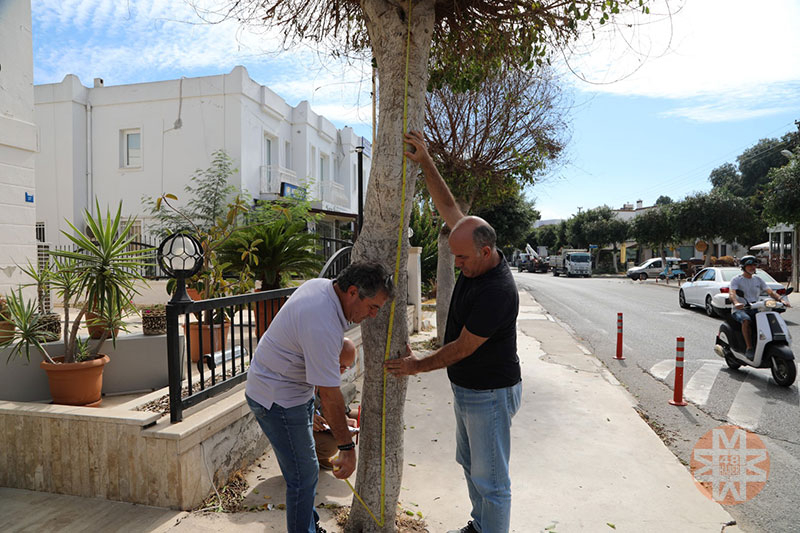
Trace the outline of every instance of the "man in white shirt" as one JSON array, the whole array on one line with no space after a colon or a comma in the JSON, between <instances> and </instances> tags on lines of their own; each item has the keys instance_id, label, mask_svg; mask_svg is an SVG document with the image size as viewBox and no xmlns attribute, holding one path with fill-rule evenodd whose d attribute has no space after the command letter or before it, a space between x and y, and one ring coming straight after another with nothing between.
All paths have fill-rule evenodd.
<instances>
[{"instance_id":1,"label":"man in white shirt","mask_svg":"<svg viewBox=\"0 0 800 533\"><path fill-rule=\"evenodd\" d=\"M346 409L340 389L340 356L348 323L359 323L367 318L374 318L383 304L393 296L392 280L384 266L375 262L352 263L333 281L321 278L309 280L295 291L277 315L259 342L249 369L246 385L246 399L260 426L270 441L287 485L286 499L287 533L314 533L325 532L318 524L319 517L313 506L319 471L313 436L314 388L318 388L323 410L340 452L333 464L335 477L345 479L355 471L356 455L345 413Z\"/></svg>"},{"instance_id":2,"label":"man in white shirt","mask_svg":"<svg viewBox=\"0 0 800 533\"><path fill-rule=\"evenodd\" d=\"M781 301L781 296L767 286L764 280L754 275L757 268L758 261L752 254L740 258L740 265L743 271L730 282L730 299L735 309L732 314L733 318L742 325L742 332L746 345L746 357L754 359L754 350L752 336L752 321L755 314L754 310L744 310L745 303L755 303L764 291L775 300ZM737 290L742 290L744 296L739 297L736 293ZM789 302L784 302L786 306L790 306Z\"/></svg>"}]
</instances>

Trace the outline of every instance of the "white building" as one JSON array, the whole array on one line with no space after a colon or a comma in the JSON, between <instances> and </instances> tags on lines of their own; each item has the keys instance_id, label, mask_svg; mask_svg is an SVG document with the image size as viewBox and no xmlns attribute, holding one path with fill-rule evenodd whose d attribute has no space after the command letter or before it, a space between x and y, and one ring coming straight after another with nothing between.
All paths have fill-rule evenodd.
<instances>
[{"instance_id":1,"label":"white building","mask_svg":"<svg viewBox=\"0 0 800 533\"><path fill-rule=\"evenodd\" d=\"M18 285L30 281L15 265L36 264L36 249L35 228L36 216L35 157L39 141L34 119L33 65L31 13L30 0L9 0L0 2L0 100L0 294L5 294Z\"/></svg>"},{"instance_id":2,"label":"white building","mask_svg":"<svg viewBox=\"0 0 800 533\"><path fill-rule=\"evenodd\" d=\"M40 193L36 210L37 221L43 226L46 240L55 244L67 244L59 230L69 229L65 220L82 221L82 211L97 198L102 209L122 201L124 216L142 219L142 231L147 232L148 219L141 202L142 196L157 197L166 192L175 194L180 200L193 172L209 167L212 152L223 148L235 161L234 185L257 199L267 200L290 195L297 188L306 188L313 206L326 215L317 229L322 236L338 237L338 227L356 220L358 183L356 146L364 146L363 175L365 192L369 173L371 146L348 127L338 130L328 119L314 113L306 100L293 107L268 88L252 80L244 67L236 66L229 74L109 87L97 78L91 88L84 87L75 75L67 75L61 83L35 86L36 121L41 131L41 150L36 159L36 178Z\"/></svg>"}]
</instances>

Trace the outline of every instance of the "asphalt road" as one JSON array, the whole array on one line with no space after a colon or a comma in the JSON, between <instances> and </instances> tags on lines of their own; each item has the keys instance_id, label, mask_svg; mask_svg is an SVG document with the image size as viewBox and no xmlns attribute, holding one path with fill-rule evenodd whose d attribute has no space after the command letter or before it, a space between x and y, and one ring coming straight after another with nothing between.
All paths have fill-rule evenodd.
<instances>
[{"instance_id":1,"label":"asphalt road","mask_svg":"<svg viewBox=\"0 0 800 533\"><path fill-rule=\"evenodd\" d=\"M574 335L608 367L639 401L642 413L684 464L690 464L694 445L708 431L726 423L750 429L761 437L771 458L767 484L760 493L745 502L727 507L745 531L777 533L800 531L800 404L797 383L789 388L780 387L772 381L769 369L744 368L734 372L712 351L720 319L707 317L702 309L683 310L678 305L678 291L674 281L669 287L653 282L636 282L623 278L567 278L541 274L514 273L518 286L528 291L553 316L571 329ZM686 407L674 407L667 402L673 398L674 370L677 337L685 338L684 398L691 403ZM783 315L794 339L800 339L800 308L792 308ZM616 360L617 316L620 311L623 315L623 361ZM794 351L800 356L799 344Z\"/></svg>"}]
</instances>

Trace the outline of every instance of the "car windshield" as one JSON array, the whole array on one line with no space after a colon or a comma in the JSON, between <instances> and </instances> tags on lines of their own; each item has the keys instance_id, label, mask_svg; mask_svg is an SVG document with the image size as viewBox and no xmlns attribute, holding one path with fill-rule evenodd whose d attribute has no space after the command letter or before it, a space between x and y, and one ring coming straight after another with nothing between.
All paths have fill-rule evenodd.
<instances>
[{"instance_id":1,"label":"car windshield","mask_svg":"<svg viewBox=\"0 0 800 533\"><path fill-rule=\"evenodd\" d=\"M737 268L724 268L719 270L721 271L723 281L729 282L735 277L740 274L741 274L741 270ZM775 279L773 278L767 273L760 269L756 269L755 275L760 278L767 283L777 283Z\"/></svg>"},{"instance_id":2,"label":"car windshield","mask_svg":"<svg viewBox=\"0 0 800 533\"><path fill-rule=\"evenodd\" d=\"M590 254L586 253L582 253L580 254L570 254L569 259L570 261L578 263L586 263L590 262Z\"/></svg>"}]
</instances>

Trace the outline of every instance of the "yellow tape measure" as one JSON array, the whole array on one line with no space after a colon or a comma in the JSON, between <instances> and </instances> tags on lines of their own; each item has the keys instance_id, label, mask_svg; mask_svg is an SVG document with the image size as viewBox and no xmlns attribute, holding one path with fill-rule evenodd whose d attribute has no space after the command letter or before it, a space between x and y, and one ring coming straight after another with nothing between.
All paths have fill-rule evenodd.
<instances>
[{"instance_id":1,"label":"yellow tape measure","mask_svg":"<svg viewBox=\"0 0 800 533\"><path fill-rule=\"evenodd\" d=\"M381 467L380 508L380 521L351 484L349 480L345 480L353 493L379 527L383 527L385 520L385 478L386 456L386 404L387 372L384 368L383 376L382 418L381 437ZM395 267L393 279L395 295L399 278L405 211L407 176L405 151L403 148L402 167L401 218L398 232ZM407 34L404 87L403 118L403 134L408 130L408 92L410 49L412 0L409 0L407 18ZM384 357L384 362L389 359L396 304L396 298L391 303Z\"/></svg>"}]
</instances>

